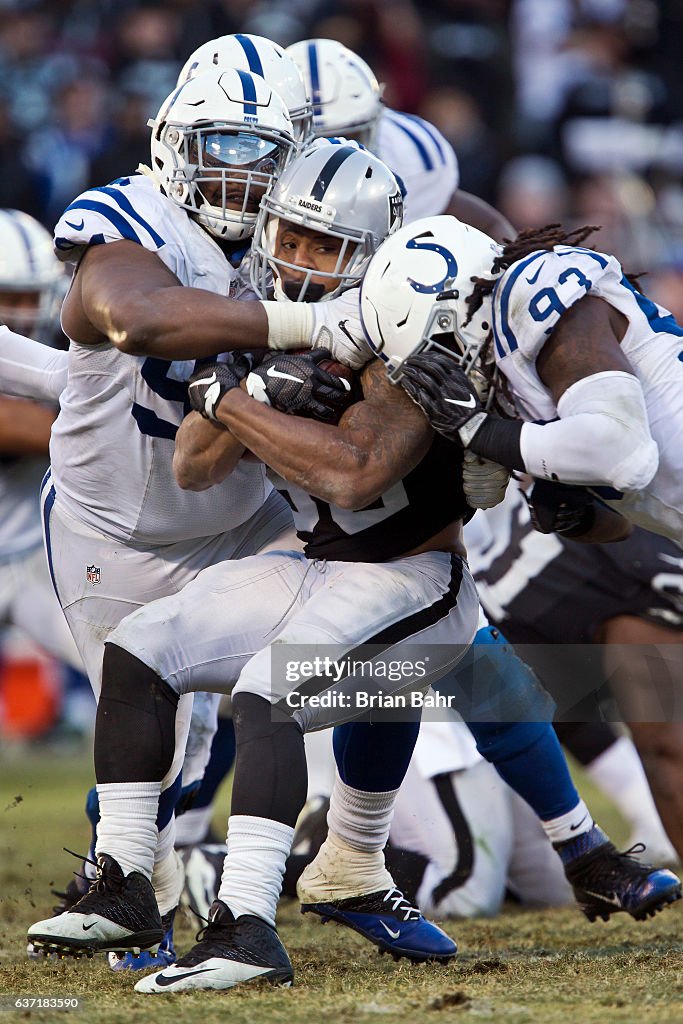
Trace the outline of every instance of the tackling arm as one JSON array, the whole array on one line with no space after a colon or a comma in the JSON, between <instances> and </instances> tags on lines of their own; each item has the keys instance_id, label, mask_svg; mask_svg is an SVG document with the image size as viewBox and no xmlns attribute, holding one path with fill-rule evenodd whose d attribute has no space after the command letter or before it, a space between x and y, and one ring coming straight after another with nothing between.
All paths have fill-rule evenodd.
<instances>
[{"instance_id":1,"label":"tackling arm","mask_svg":"<svg viewBox=\"0 0 683 1024\"><path fill-rule=\"evenodd\" d=\"M63 327L69 337L83 344L98 344L106 339L125 353L171 360L202 358L233 349L309 347L313 313L303 304L286 304L292 307L285 312L274 309L279 304L234 300L200 289L181 286L176 277L157 255L127 239L89 248L80 263L62 310Z\"/></svg>"},{"instance_id":2,"label":"tackling arm","mask_svg":"<svg viewBox=\"0 0 683 1024\"><path fill-rule=\"evenodd\" d=\"M245 446L281 476L312 494L341 508L358 509L368 505L409 472L421 461L432 443L433 432L419 411L401 390L390 384L381 363L375 361L366 368L362 377L364 398L346 411L336 426L284 414L256 401L237 388L228 391L217 408L216 416Z\"/></svg>"},{"instance_id":3,"label":"tackling arm","mask_svg":"<svg viewBox=\"0 0 683 1024\"><path fill-rule=\"evenodd\" d=\"M68 352L54 349L12 332L6 327L0 325L0 380L3 393L17 397L57 403L62 392L66 386L68 371Z\"/></svg>"},{"instance_id":4,"label":"tackling arm","mask_svg":"<svg viewBox=\"0 0 683 1024\"><path fill-rule=\"evenodd\" d=\"M182 489L201 491L220 483L231 473L245 452L245 448L223 425L204 419L199 413L192 411L185 418L177 431L173 461L173 469L176 480Z\"/></svg>"}]
</instances>

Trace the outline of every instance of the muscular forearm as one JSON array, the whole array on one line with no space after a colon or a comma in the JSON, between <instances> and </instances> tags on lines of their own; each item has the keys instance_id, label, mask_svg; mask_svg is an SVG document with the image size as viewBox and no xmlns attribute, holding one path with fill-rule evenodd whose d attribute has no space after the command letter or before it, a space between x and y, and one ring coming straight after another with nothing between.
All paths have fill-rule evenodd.
<instances>
[{"instance_id":1,"label":"muscular forearm","mask_svg":"<svg viewBox=\"0 0 683 1024\"><path fill-rule=\"evenodd\" d=\"M239 389L232 389L218 406L217 417L243 444L283 478L301 487L318 497L344 508L353 499L355 484L367 464L368 459L366 451L358 446L337 427L311 420L288 416L256 401Z\"/></svg>"},{"instance_id":2,"label":"muscular forearm","mask_svg":"<svg viewBox=\"0 0 683 1024\"><path fill-rule=\"evenodd\" d=\"M4 393L13 396L57 403L61 393L66 386L68 370L68 353L53 349L11 331L6 327L0 325L0 389Z\"/></svg>"},{"instance_id":3,"label":"muscular forearm","mask_svg":"<svg viewBox=\"0 0 683 1024\"><path fill-rule=\"evenodd\" d=\"M3 455L46 456L48 452L51 428L55 418L55 411L28 400L9 398L0 398L0 451Z\"/></svg>"},{"instance_id":4,"label":"muscular forearm","mask_svg":"<svg viewBox=\"0 0 683 1024\"><path fill-rule=\"evenodd\" d=\"M183 489L198 491L207 489L223 481L233 470L246 450L244 445L236 439L230 431L221 425L204 419L197 412L191 412L183 421L176 436L173 464L174 473L179 486Z\"/></svg>"}]
</instances>

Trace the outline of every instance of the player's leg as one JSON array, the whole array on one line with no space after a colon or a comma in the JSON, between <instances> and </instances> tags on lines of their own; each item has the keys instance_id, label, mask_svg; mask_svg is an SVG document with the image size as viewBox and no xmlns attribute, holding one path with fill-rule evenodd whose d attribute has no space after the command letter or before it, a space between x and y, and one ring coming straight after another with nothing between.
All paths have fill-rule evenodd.
<instances>
[{"instance_id":1,"label":"player's leg","mask_svg":"<svg viewBox=\"0 0 683 1024\"><path fill-rule=\"evenodd\" d=\"M634 742L642 761L662 823L679 856L683 860L683 651L681 632L660 626L641 618L625 615L612 618L603 625L601 636L606 673L609 677L622 714L631 731Z\"/></svg>"},{"instance_id":2,"label":"player's leg","mask_svg":"<svg viewBox=\"0 0 683 1024\"><path fill-rule=\"evenodd\" d=\"M120 883L111 861L126 880L132 876L138 888L146 888L139 879L150 880L153 867L172 853L173 806L180 788L180 774L194 689L229 689L247 660L283 622L296 601L303 559L279 553L215 565L201 574L180 593L139 609L110 634L103 661L103 684L98 710L95 744L95 761L100 805L97 856L105 859L104 889L110 875L115 889ZM40 922L30 930L33 938L72 950L127 949L126 940L133 950L141 945L139 932L152 930L152 913L147 913L145 929L136 928L131 920L110 929L119 893L113 892L113 905L105 905L101 914L92 908L103 888L102 879L98 890L60 918ZM93 921L97 917L95 934L84 934L84 920Z\"/></svg>"}]
</instances>

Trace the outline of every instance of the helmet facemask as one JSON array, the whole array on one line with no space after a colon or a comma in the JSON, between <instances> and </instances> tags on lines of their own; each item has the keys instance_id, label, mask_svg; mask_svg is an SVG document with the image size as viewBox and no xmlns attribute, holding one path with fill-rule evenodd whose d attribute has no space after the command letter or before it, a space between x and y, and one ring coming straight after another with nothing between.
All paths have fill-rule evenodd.
<instances>
[{"instance_id":1,"label":"helmet facemask","mask_svg":"<svg viewBox=\"0 0 683 1024\"><path fill-rule=\"evenodd\" d=\"M194 216L207 231L219 239L238 240L251 236L255 227L260 201L286 164L293 149L292 144L281 139L276 133L261 129L258 134L237 130L231 125L214 124L204 127L175 125L171 123L165 126L161 140L177 153L168 186L171 198Z\"/></svg>"}]
</instances>

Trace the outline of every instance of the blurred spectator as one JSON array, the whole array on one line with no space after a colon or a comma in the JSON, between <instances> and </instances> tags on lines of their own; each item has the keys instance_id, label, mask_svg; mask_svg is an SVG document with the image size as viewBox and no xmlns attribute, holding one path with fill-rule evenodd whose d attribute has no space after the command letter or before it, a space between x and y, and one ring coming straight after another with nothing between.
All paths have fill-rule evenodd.
<instances>
[{"instance_id":1,"label":"blurred spectator","mask_svg":"<svg viewBox=\"0 0 683 1024\"><path fill-rule=\"evenodd\" d=\"M148 3L119 17L117 28L118 54L113 69L117 85L126 92L146 97L150 116L156 112L165 98L174 90L179 70L182 66L179 46L182 33L182 22L177 12L164 7Z\"/></svg>"},{"instance_id":2,"label":"blurred spectator","mask_svg":"<svg viewBox=\"0 0 683 1024\"><path fill-rule=\"evenodd\" d=\"M42 220L51 227L69 202L89 185L91 161L102 151L108 135L107 94L105 86L99 79L82 78L71 81L59 91L56 101L54 121L46 126L35 129L28 138L25 153L26 163L31 172L37 194Z\"/></svg>"},{"instance_id":3,"label":"blurred spectator","mask_svg":"<svg viewBox=\"0 0 683 1024\"><path fill-rule=\"evenodd\" d=\"M119 101L111 119L111 129L107 136L106 147L92 162L89 175L91 184L104 185L117 178L133 173L140 163L150 164L150 132L146 120L157 112L149 109L149 100L146 95L124 92L119 97Z\"/></svg>"},{"instance_id":4,"label":"blurred spectator","mask_svg":"<svg viewBox=\"0 0 683 1024\"><path fill-rule=\"evenodd\" d=\"M683 325L683 244L675 248L667 255L666 261L649 273L647 277L647 292L649 297L672 313L679 324Z\"/></svg>"},{"instance_id":5,"label":"blurred spectator","mask_svg":"<svg viewBox=\"0 0 683 1024\"><path fill-rule=\"evenodd\" d=\"M491 133L487 131L482 111L473 96L455 87L446 86L429 91L419 110L420 115L437 126L454 148L458 159L460 174L460 187L490 202L495 200L495 185L501 162L500 156Z\"/></svg>"},{"instance_id":6,"label":"blurred spectator","mask_svg":"<svg viewBox=\"0 0 683 1024\"><path fill-rule=\"evenodd\" d=\"M504 168L499 183L497 206L518 230L542 227L549 224L566 222L568 217L570 194L562 168L554 161L545 157L529 155L512 160Z\"/></svg>"},{"instance_id":7,"label":"blurred spectator","mask_svg":"<svg viewBox=\"0 0 683 1024\"><path fill-rule=\"evenodd\" d=\"M9 102L7 98L0 95L0 208L20 209L39 219L41 214L35 190L22 157L22 136L14 128L10 117Z\"/></svg>"}]
</instances>

